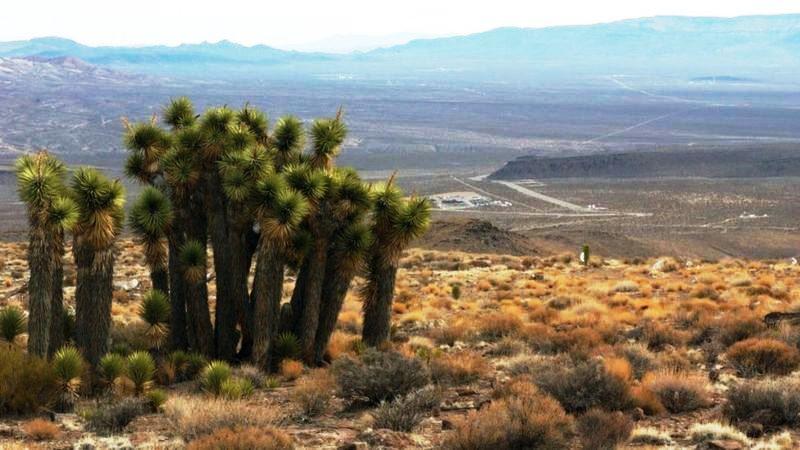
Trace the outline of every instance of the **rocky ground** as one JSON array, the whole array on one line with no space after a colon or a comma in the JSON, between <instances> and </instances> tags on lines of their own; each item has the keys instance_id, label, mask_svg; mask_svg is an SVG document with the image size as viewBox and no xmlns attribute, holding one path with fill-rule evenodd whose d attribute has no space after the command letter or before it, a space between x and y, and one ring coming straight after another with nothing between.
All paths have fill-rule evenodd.
<instances>
[{"instance_id":1,"label":"rocky ground","mask_svg":"<svg viewBox=\"0 0 800 450\"><path fill-rule=\"evenodd\" d=\"M798 382L800 330L788 322L770 328L761 320L766 313L792 310L800 305L800 266L789 261L696 261L665 258L633 261L596 258L586 267L570 256L516 256L412 249L404 256L398 280L394 317L393 347L403 354L423 360L443 392L438 406L431 409L409 433L374 427L377 408L355 405L340 395L334 384L324 389L334 395L316 416L305 413L296 392L322 372L305 368L297 373L287 370L273 375L249 398L228 403L208 397L193 380L159 386L170 396L162 412L138 416L121 431L108 434L90 432L80 412L96 400L80 399L74 413L56 414L57 434L36 442L26 426L34 417L0 417L0 449L43 448L181 448L195 436L186 418L223 409L241 411L258 425L275 427L291 436L297 448L439 448L465 429L463 420L497 401L497 391L514 380L529 379L544 387L537 374L553 367L568 367L580 360L600 361L606 371L622 381L625 395L632 396L621 412L633 422L633 437L619 444L633 448L798 448L800 435L791 425L766 425L753 418L733 417L727 410L732 387L780 375L786 383ZM118 245L113 314L118 340L137 331L139 301L150 285L139 247L127 239ZM788 371L743 376L742 363L728 358L733 344L751 338L785 343L791 353ZM0 308L10 305L26 306L25 243L0 243ZM359 353L360 304L354 291L348 297L328 353L335 359ZM699 400L694 407L664 409L648 402L643 392L659 393L656 382L672 374L690 381ZM722 433L700 440L695 425L714 422L730 423L744 434L737 437ZM74 267L67 263L66 303L72 305L74 294ZM576 419L583 411L570 411L569 398L553 394ZM568 448L581 448L580 434L570 435ZM655 433L662 441L644 439ZM14 344L24 346L24 335ZM660 397L665 406L670 398Z\"/></svg>"}]
</instances>

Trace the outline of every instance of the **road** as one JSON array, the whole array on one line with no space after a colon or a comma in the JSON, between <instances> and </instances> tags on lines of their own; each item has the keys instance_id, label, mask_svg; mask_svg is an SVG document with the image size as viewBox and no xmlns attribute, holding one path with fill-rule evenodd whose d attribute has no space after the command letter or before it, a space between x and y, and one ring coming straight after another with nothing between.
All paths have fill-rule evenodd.
<instances>
[{"instance_id":1,"label":"road","mask_svg":"<svg viewBox=\"0 0 800 450\"><path fill-rule=\"evenodd\" d=\"M511 189L530 197L559 206L566 209L576 212L585 213L596 213L596 210L586 207L581 206L543 194L531 190L512 182L507 181L493 180L493 182L503 185Z\"/></svg>"}]
</instances>

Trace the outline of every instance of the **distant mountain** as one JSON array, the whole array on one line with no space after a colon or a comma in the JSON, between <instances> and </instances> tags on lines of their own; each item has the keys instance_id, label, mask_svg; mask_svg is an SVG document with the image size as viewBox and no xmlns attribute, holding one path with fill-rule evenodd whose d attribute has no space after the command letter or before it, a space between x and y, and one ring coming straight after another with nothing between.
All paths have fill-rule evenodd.
<instances>
[{"instance_id":1,"label":"distant mountain","mask_svg":"<svg viewBox=\"0 0 800 450\"><path fill-rule=\"evenodd\" d=\"M0 57L0 83L38 83L42 84L53 83L98 83L111 84L118 83L127 85L151 81L150 77L126 73L103 67L99 67L72 56L62 56L50 58L39 56L30 56L28 57Z\"/></svg>"},{"instance_id":2,"label":"distant mountain","mask_svg":"<svg viewBox=\"0 0 800 450\"><path fill-rule=\"evenodd\" d=\"M465 36L415 40L403 45L346 55L285 51L262 45L248 47L229 42L143 47L89 47L66 39L44 38L0 44L0 56L73 56L94 64L145 72L201 78L235 76L295 78L346 74L350 77L383 77L417 79L433 79L437 78L508 82L523 81L544 77L575 79L616 74L677 77L688 79L720 73L739 78L795 79L800 65L800 15L778 15L729 18L679 17L655 17L592 25L542 28L503 28Z\"/></svg>"}]
</instances>

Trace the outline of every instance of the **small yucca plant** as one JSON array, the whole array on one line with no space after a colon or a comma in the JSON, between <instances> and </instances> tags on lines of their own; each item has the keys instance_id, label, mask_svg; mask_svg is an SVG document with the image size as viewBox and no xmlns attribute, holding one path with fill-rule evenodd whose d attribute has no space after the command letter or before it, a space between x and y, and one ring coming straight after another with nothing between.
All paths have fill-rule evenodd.
<instances>
[{"instance_id":1,"label":"small yucca plant","mask_svg":"<svg viewBox=\"0 0 800 450\"><path fill-rule=\"evenodd\" d=\"M6 342L13 343L16 339L20 335L26 330L26 322L24 312L20 309L14 306L8 306L0 311L0 335Z\"/></svg>"},{"instance_id":2,"label":"small yucca plant","mask_svg":"<svg viewBox=\"0 0 800 450\"><path fill-rule=\"evenodd\" d=\"M170 302L166 294L158 290L150 290L144 297L141 304L139 312L140 318L149 325L145 333L152 346L159 349L168 335L169 331Z\"/></svg>"},{"instance_id":3,"label":"small yucca plant","mask_svg":"<svg viewBox=\"0 0 800 450\"><path fill-rule=\"evenodd\" d=\"M279 334L275 341L274 348L275 354L278 361L285 359L295 359L299 357L301 352L301 344L297 336L290 332L285 332L280 334Z\"/></svg>"},{"instance_id":4,"label":"small yucca plant","mask_svg":"<svg viewBox=\"0 0 800 450\"><path fill-rule=\"evenodd\" d=\"M229 365L222 361L211 361L200 374L200 381L203 389L207 392L218 396L221 392L222 386L231 376L232 371Z\"/></svg>"},{"instance_id":5,"label":"small yucca plant","mask_svg":"<svg viewBox=\"0 0 800 450\"><path fill-rule=\"evenodd\" d=\"M60 403L62 408L67 409L71 407L79 397L79 391L81 384L81 378L85 366L83 358L79 350L72 346L68 346L60 349L54 356L52 363L61 396Z\"/></svg>"},{"instance_id":6,"label":"small yucca plant","mask_svg":"<svg viewBox=\"0 0 800 450\"><path fill-rule=\"evenodd\" d=\"M159 377L163 384L171 384L177 380L182 379L187 369L189 357L185 352L178 350L167 355L160 364Z\"/></svg>"},{"instance_id":7,"label":"small yucca plant","mask_svg":"<svg viewBox=\"0 0 800 450\"><path fill-rule=\"evenodd\" d=\"M145 396L149 402L151 408L153 412L159 412L168 399L168 394L164 391L160 389L153 389L146 393Z\"/></svg>"},{"instance_id":8,"label":"small yucca plant","mask_svg":"<svg viewBox=\"0 0 800 450\"><path fill-rule=\"evenodd\" d=\"M109 388L115 385L120 378L125 375L127 366L127 361L122 355L115 353L108 353L102 357L98 365L97 371L99 376L99 380L105 387Z\"/></svg>"},{"instance_id":9,"label":"small yucca plant","mask_svg":"<svg viewBox=\"0 0 800 450\"><path fill-rule=\"evenodd\" d=\"M231 377L223 382L220 387L220 391L219 395L227 399L234 400L248 398L254 393L254 387L252 382L247 379L235 377Z\"/></svg>"},{"instance_id":10,"label":"small yucca plant","mask_svg":"<svg viewBox=\"0 0 800 450\"><path fill-rule=\"evenodd\" d=\"M152 381L156 371L156 367L155 362L149 353L142 351L137 351L128 356L127 361L127 369L126 373L129 380L131 381L135 395L140 395L148 391L152 386Z\"/></svg>"}]
</instances>

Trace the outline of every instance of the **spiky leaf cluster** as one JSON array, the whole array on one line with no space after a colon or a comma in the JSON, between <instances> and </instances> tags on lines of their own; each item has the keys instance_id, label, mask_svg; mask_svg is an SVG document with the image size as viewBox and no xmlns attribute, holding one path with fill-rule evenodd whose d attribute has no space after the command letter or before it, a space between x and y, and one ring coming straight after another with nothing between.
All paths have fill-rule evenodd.
<instances>
[{"instance_id":1,"label":"spiky leaf cluster","mask_svg":"<svg viewBox=\"0 0 800 450\"><path fill-rule=\"evenodd\" d=\"M188 240L181 248L179 258L184 268L184 274L187 280L191 282L198 282L206 279L206 261L207 257L205 244L195 240Z\"/></svg>"},{"instance_id":2,"label":"spiky leaf cluster","mask_svg":"<svg viewBox=\"0 0 800 450\"><path fill-rule=\"evenodd\" d=\"M313 144L310 159L311 165L316 168L331 168L334 158L340 153L340 147L343 143L347 134L347 128L339 113L334 119L318 119L312 124L310 132L311 132Z\"/></svg>"},{"instance_id":3,"label":"spiky leaf cluster","mask_svg":"<svg viewBox=\"0 0 800 450\"><path fill-rule=\"evenodd\" d=\"M132 206L129 216L129 223L135 235L143 242L147 261L154 268L163 267L166 262L167 251L165 241L174 218L173 208L169 199L163 192L153 187L148 186L144 189Z\"/></svg>"},{"instance_id":4,"label":"spiky leaf cluster","mask_svg":"<svg viewBox=\"0 0 800 450\"><path fill-rule=\"evenodd\" d=\"M164 121L171 126L173 130L177 130L190 127L194 125L197 118L191 101L186 97L179 97L171 100L164 110Z\"/></svg>"},{"instance_id":5,"label":"spiky leaf cluster","mask_svg":"<svg viewBox=\"0 0 800 450\"><path fill-rule=\"evenodd\" d=\"M79 215L75 232L96 249L101 249L110 246L122 226L124 215L124 189L119 180L110 180L95 168L84 167L77 170L73 175L71 186L71 194L78 208Z\"/></svg>"},{"instance_id":6,"label":"spiky leaf cluster","mask_svg":"<svg viewBox=\"0 0 800 450\"><path fill-rule=\"evenodd\" d=\"M21 334L25 331L27 325L26 324L25 316L22 310L14 306L8 306L0 310L0 337L7 342L11 343Z\"/></svg>"},{"instance_id":7,"label":"spiky leaf cluster","mask_svg":"<svg viewBox=\"0 0 800 450\"><path fill-rule=\"evenodd\" d=\"M74 202L66 196L64 181L67 172L64 164L46 152L41 152L31 155L25 155L17 160L15 166L17 178L17 187L20 198L28 207L31 221L39 225L45 225L58 230L65 230L73 227L77 218L77 208Z\"/></svg>"},{"instance_id":8,"label":"spiky leaf cluster","mask_svg":"<svg viewBox=\"0 0 800 450\"><path fill-rule=\"evenodd\" d=\"M125 173L128 177L136 179L143 183L150 183L159 172L159 158L172 147L171 136L156 125L155 117L152 121L132 124L126 122L126 131L124 137L124 144L130 153L125 165Z\"/></svg>"}]
</instances>

